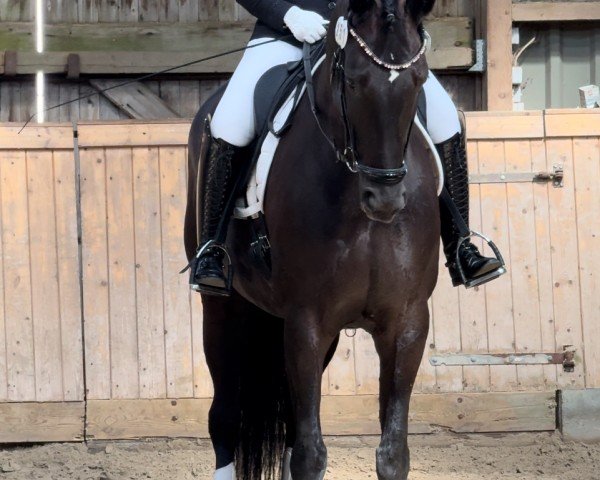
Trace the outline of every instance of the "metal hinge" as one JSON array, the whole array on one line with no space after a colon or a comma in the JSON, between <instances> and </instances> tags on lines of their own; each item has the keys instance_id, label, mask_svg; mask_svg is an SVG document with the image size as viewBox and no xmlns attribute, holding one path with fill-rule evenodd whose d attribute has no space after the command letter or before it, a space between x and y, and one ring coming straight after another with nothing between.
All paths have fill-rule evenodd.
<instances>
[{"instance_id":1,"label":"metal hinge","mask_svg":"<svg viewBox=\"0 0 600 480\"><path fill-rule=\"evenodd\" d=\"M476 39L474 42L475 62L471 68L467 71L476 73L485 72L487 68L487 53L486 40L482 39Z\"/></svg>"},{"instance_id":2,"label":"metal hinge","mask_svg":"<svg viewBox=\"0 0 600 480\"><path fill-rule=\"evenodd\" d=\"M555 188L562 188L564 185L564 169L562 164L553 165L553 172L512 172L485 174L477 174L469 175L469 182L473 184L513 183L546 183L551 182Z\"/></svg>"},{"instance_id":3,"label":"metal hinge","mask_svg":"<svg viewBox=\"0 0 600 480\"><path fill-rule=\"evenodd\" d=\"M517 353L495 354L456 354L438 355L430 357L430 364L434 366L479 366L486 365L490 366L497 365L562 365L565 372L573 372L575 365L575 351L572 346L565 346L563 352L555 353L533 353L521 354Z\"/></svg>"}]
</instances>

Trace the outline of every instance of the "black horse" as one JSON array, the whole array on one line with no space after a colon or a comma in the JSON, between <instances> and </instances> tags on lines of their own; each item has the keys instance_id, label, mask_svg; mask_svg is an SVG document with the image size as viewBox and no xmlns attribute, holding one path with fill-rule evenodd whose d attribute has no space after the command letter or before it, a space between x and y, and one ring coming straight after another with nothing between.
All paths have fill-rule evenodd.
<instances>
[{"instance_id":1,"label":"black horse","mask_svg":"<svg viewBox=\"0 0 600 480\"><path fill-rule=\"evenodd\" d=\"M325 61L314 77L316 116L306 95L300 104L291 130L281 139L268 181L265 210L271 245L271 271L259 268L250 254L251 228L246 221L235 220L229 228L228 243L236 273L232 297L203 296L204 318L204 347L215 390L209 426L219 469L236 460L237 478L248 480L278 477L285 446L292 447L291 475L294 480L322 480L326 470L326 450L322 438L319 414L322 372L334 349L341 329L361 327L372 334L381 362L380 395L381 442L376 457L379 480L406 479L410 468L407 441L409 401L430 325L427 302L437 282L440 229L436 169L425 141L413 126L418 95L429 71L423 55L425 36L421 23L435 1L403 0L382 3L371 0L340 0L332 14ZM196 182L205 120L218 102L218 96L207 101L193 122L189 146L189 183L184 242L189 259L196 253L198 216ZM333 31L339 17L348 18L351 30L346 48L340 48Z\"/></svg>"}]
</instances>

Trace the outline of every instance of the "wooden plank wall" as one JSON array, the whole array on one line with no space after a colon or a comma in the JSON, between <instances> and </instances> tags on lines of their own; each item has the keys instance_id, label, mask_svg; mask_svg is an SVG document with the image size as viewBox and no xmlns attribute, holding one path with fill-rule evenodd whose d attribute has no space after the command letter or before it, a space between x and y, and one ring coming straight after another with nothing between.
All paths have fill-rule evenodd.
<instances>
[{"instance_id":1,"label":"wooden plank wall","mask_svg":"<svg viewBox=\"0 0 600 480\"><path fill-rule=\"evenodd\" d=\"M150 81L143 83L153 92L166 102L172 110L182 118L191 118L216 89L226 81L225 79L212 79L190 79ZM24 121L36 112L35 90L33 80L0 81L0 122L15 122ZM46 112L46 121L53 122L67 122L81 120L114 120L125 119L126 115L104 97L100 95L94 95ZM46 89L46 106L51 107L92 93L96 90L85 83L67 82L55 77L49 77Z\"/></svg>"},{"instance_id":2,"label":"wooden plank wall","mask_svg":"<svg viewBox=\"0 0 600 480\"><path fill-rule=\"evenodd\" d=\"M189 122L172 124L133 124L107 125L83 124L79 126L81 177L84 312L86 332L86 373L89 400L211 397L211 387L202 352L200 300L198 295L190 295L186 275L178 274L186 263L182 241L183 217L186 187L186 147Z\"/></svg>"},{"instance_id":3,"label":"wooden plank wall","mask_svg":"<svg viewBox=\"0 0 600 480\"><path fill-rule=\"evenodd\" d=\"M111 2L87 1L47 0L46 21L54 23L175 22L187 23L206 20L227 21L242 21L252 19L234 0L219 1L209 0L116 0ZM227 75L216 78L206 77L166 79L145 83L183 118L190 118L215 88L226 80ZM25 78L0 80L0 122L23 121L35 112L35 89L33 79ZM47 113L47 120L52 122L79 120L116 120L125 118L124 114L104 98L95 96ZM440 79L460 109L467 111L482 110L484 106L481 75L449 72L440 72ZM434 17L470 17L474 19L477 38L482 38L483 26L482 8L480 0L438 0L433 12ZM48 76L46 105L51 106L93 91L86 83L79 84L65 81L62 76ZM31 21L33 17L33 1L0 0L0 21Z\"/></svg>"},{"instance_id":4,"label":"wooden plank wall","mask_svg":"<svg viewBox=\"0 0 600 480\"><path fill-rule=\"evenodd\" d=\"M82 416L84 395L81 309L80 298L75 166L73 155L73 135L70 126L31 127L18 136L19 126L0 127L0 267L1 271L0 284L3 294L0 299L0 408L3 423L0 439L6 438L6 428L12 433L8 436L15 441L24 441L32 437L53 439L58 435L64 440L82 438L83 427L72 420L73 411ZM51 402L54 406L34 412L27 402ZM17 402L7 410L2 405L7 402Z\"/></svg>"},{"instance_id":5,"label":"wooden plank wall","mask_svg":"<svg viewBox=\"0 0 600 480\"><path fill-rule=\"evenodd\" d=\"M186 185L186 145L189 123L121 123L79 124L82 226L82 263L80 291L78 258L74 165L70 127L30 127L17 137L15 126L0 126L1 266L0 287L4 290L0 331L0 405L13 421L0 439L31 439L31 427L20 437L15 437L25 422L35 422L46 414L68 430L70 439L81 438L82 432L71 429L83 415L82 342L80 292L83 302L88 438L127 438L140 432L205 432L205 425L190 424L193 410L204 411L212 390L202 351L200 297L187 291L187 276L178 274L185 261L181 237ZM471 224L493 237L508 262L509 274L487 286L469 291L452 288L442 264L439 284L430 303L432 327L417 381L412 431L428 431L436 420L426 415L438 407L446 412L444 424L457 431L490 431L494 428L553 428L554 390L568 388L596 388L600 386L599 302L600 174L600 113L593 111L553 111L506 114L474 113L467 115L471 174L544 171L559 163L565 168L564 188L528 183L471 184ZM324 421L330 433L374 433L376 412L365 409L375 401L378 382L378 361L369 336L360 330L355 337L343 336L334 360L324 378ZM568 374L553 366L432 367L428 360L433 355L467 353L555 352L567 345L576 348L576 372ZM70 421L55 420L59 413L32 409L32 402L59 402ZM512 416L510 396L519 393L526 396L517 421ZM180 414L166 415L163 406L169 404L182 415L179 425L168 424ZM457 407L466 415L460 422L451 421ZM23 406L2 407L4 401ZM482 415L483 404L491 408Z\"/></svg>"}]
</instances>

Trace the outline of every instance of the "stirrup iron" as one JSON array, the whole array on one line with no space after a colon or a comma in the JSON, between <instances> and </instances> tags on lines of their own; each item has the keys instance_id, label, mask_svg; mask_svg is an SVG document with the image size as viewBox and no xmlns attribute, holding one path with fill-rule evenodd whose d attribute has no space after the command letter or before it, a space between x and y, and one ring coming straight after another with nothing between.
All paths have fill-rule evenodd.
<instances>
[{"instance_id":1,"label":"stirrup iron","mask_svg":"<svg viewBox=\"0 0 600 480\"><path fill-rule=\"evenodd\" d=\"M505 262L501 253L493 241L481 233L471 230L468 235L461 236L457 243L456 252L456 265L462 280L463 284L467 289L476 287L489 282L497 278L506 273L506 267ZM501 266L497 269L473 279L468 280L465 274L460 258L460 247L467 241L474 237L482 238L492 250L496 259L500 262Z\"/></svg>"},{"instance_id":2,"label":"stirrup iron","mask_svg":"<svg viewBox=\"0 0 600 480\"><path fill-rule=\"evenodd\" d=\"M201 248L199 248L195 256L196 260L200 258L204 253L210 249L220 250L223 254L223 273L225 277L225 288L219 288L201 284L190 284L190 289L202 293L219 296L230 296L233 288L233 274L234 270L231 258L225 246L215 240L210 240L204 244Z\"/></svg>"}]
</instances>

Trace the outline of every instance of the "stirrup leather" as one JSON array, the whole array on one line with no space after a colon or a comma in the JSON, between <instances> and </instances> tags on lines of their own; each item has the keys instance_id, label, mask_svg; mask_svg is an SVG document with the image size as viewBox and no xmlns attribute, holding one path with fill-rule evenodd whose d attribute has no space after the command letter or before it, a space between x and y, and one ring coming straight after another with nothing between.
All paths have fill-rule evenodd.
<instances>
[{"instance_id":1,"label":"stirrup leather","mask_svg":"<svg viewBox=\"0 0 600 480\"><path fill-rule=\"evenodd\" d=\"M464 286L468 289L487 283L497 278L506 273L506 264L498 248L492 240L481 233L471 230L468 235L459 237L456 249L456 257L455 259L457 268ZM465 274L459 254L462 244L473 237L477 237L483 239L493 251L496 259L500 262L501 266L497 269L488 273L473 279L468 279Z\"/></svg>"},{"instance_id":2,"label":"stirrup leather","mask_svg":"<svg viewBox=\"0 0 600 480\"><path fill-rule=\"evenodd\" d=\"M204 244L201 248L199 248L194 258L196 264L202 255L212 249L221 251L223 254L223 274L225 278L225 289L199 283L190 283L190 288L195 291L211 295L222 296L230 296L232 291L234 270L231 258L225 246L219 243L215 240L210 240Z\"/></svg>"}]
</instances>

